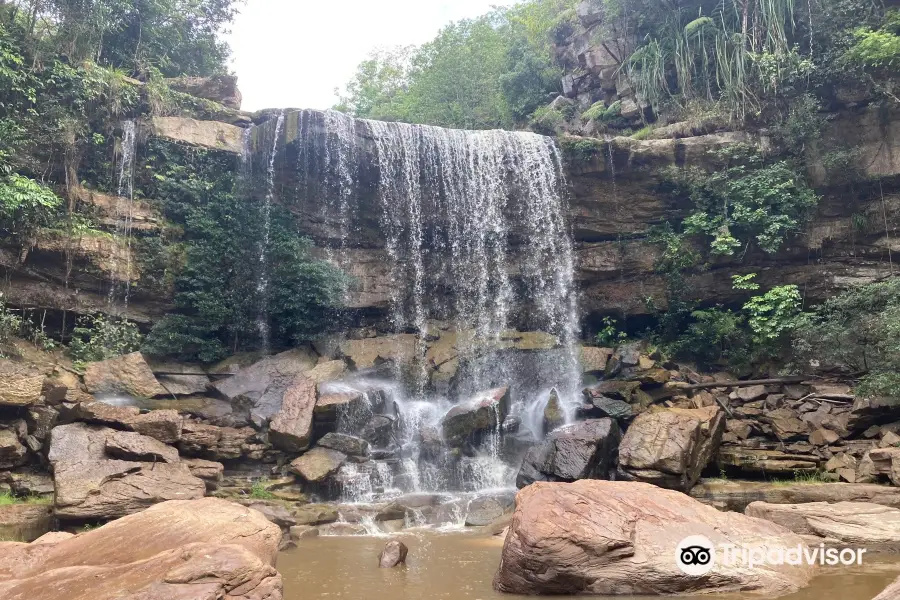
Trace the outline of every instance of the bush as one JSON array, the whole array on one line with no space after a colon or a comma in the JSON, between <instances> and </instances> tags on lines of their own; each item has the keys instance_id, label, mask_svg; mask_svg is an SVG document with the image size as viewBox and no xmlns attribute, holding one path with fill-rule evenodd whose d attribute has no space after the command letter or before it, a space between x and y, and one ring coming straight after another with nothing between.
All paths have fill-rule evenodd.
<instances>
[{"instance_id":1,"label":"bush","mask_svg":"<svg viewBox=\"0 0 900 600\"><path fill-rule=\"evenodd\" d=\"M0 230L5 231L8 235L19 238L24 238L33 233L36 229L50 225L55 219L62 205L62 200L49 188L27 177L17 174L13 174L4 179L0 180Z\"/></svg>"},{"instance_id":2,"label":"bush","mask_svg":"<svg viewBox=\"0 0 900 600\"><path fill-rule=\"evenodd\" d=\"M102 315L82 317L72 332L72 338L69 345L70 354L77 365L83 365L87 363L105 360L136 351L141 347L142 337L136 324L126 319L118 319Z\"/></svg>"},{"instance_id":3,"label":"bush","mask_svg":"<svg viewBox=\"0 0 900 600\"><path fill-rule=\"evenodd\" d=\"M549 106L538 108L533 114L530 121L530 128L537 133L545 135L556 135L561 130L565 123L566 119L562 112Z\"/></svg>"}]
</instances>

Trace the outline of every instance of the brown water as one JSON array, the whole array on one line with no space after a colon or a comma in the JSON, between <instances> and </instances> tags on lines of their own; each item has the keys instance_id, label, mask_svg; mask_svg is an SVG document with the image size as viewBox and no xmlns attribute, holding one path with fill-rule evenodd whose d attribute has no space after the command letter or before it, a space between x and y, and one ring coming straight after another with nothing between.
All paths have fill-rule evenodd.
<instances>
[{"instance_id":1,"label":"brown water","mask_svg":"<svg viewBox=\"0 0 900 600\"><path fill-rule=\"evenodd\" d=\"M314 538L299 540L298 547L280 554L277 567L285 579L285 600L305 600L321 598L338 598L346 600L513 600L527 597L501 594L492 589L492 580L500 558L502 538L473 533L449 533L426 532L397 534L390 538L401 540L410 548L406 566L393 569L378 569L378 556L388 538L355 536ZM858 568L822 567L821 574L806 588L797 593L783 597L783 600L871 600L900 573L900 560L875 558ZM720 600L761 599L759 595L706 595L697 600Z\"/></svg>"}]
</instances>

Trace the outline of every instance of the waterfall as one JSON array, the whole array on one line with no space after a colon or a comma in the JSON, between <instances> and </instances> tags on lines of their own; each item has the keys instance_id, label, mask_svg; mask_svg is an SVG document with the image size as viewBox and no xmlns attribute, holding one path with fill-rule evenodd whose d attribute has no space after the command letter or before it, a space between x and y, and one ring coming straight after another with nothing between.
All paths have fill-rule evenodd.
<instances>
[{"instance_id":1,"label":"waterfall","mask_svg":"<svg viewBox=\"0 0 900 600\"><path fill-rule=\"evenodd\" d=\"M284 124L285 115L282 110L278 115L276 121L269 153L266 174L265 195L262 207L262 235L259 246L259 272L257 282L257 293L259 305L257 319L257 327L260 337L263 354L270 354L271 334L268 313L268 294L269 280L268 249L270 242L271 218L271 210L275 192L275 162L278 144Z\"/></svg>"},{"instance_id":2,"label":"waterfall","mask_svg":"<svg viewBox=\"0 0 900 600\"><path fill-rule=\"evenodd\" d=\"M134 199L134 170L136 147L136 124L134 120L127 120L122 123L122 137L120 141L118 173L116 192L115 217L115 229L116 239L124 239L126 247L124 273L120 270L119 255L115 247L111 255L111 276L108 303L113 310L116 306L119 286L124 276L124 309L126 313L130 294L131 276L131 253Z\"/></svg>"}]
</instances>

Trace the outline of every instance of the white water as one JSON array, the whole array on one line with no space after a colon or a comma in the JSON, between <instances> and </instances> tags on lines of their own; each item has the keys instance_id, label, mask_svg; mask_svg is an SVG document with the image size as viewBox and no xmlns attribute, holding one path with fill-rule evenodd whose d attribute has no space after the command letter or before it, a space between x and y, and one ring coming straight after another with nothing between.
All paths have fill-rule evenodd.
<instances>
[{"instance_id":1,"label":"white water","mask_svg":"<svg viewBox=\"0 0 900 600\"><path fill-rule=\"evenodd\" d=\"M122 137L119 145L118 170L115 211L115 228L116 240L125 239L125 266L121 269L119 253L114 249L111 255L111 276L108 303L112 312L118 314L119 287L124 287L121 297L124 304L124 312L127 314L131 283L131 256L134 198L134 170L136 147L136 124L134 120L122 121Z\"/></svg>"},{"instance_id":2,"label":"white water","mask_svg":"<svg viewBox=\"0 0 900 600\"><path fill-rule=\"evenodd\" d=\"M391 444L397 458L390 466L404 491L480 490L511 486L516 472L504 462L499 411L493 427L476 449L468 448L463 456L424 456L423 434L433 435L449 408L483 390L506 383L529 369L528 363L514 365L501 353L503 333L511 329L546 332L558 338L561 349L541 354L539 368L531 370L526 390L520 382L514 411L534 437L541 436L541 417L551 388L556 388L566 410L578 403L581 374L577 358L578 300L574 278L574 253L566 219L567 190L558 149L551 138L523 132L453 130L434 127L352 119L338 112L301 111L296 116L297 188L322 226L318 231L328 259L345 268L349 249L374 242L356 238L361 221L373 222L380 230L389 267L390 324L394 332L418 334L417 362L409 374L395 364L391 382L377 384L388 389L389 406L377 409L372 398L352 415L343 415L337 429L354 435L379 410L398 417ZM471 332L457 340L461 368L453 389L438 394L431 389L425 359L426 337L437 322L447 323L452 330ZM355 466L345 468L349 495L361 502L378 495L379 482L367 481ZM279 117L270 159L267 197L271 195L274 156L284 114ZM372 383L358 380L345 385L366 387Z\"/></svg>"},{"instance_id":3,"label":"white water","mask_svg":"<svg viewBox=\"0 0 900 600\"><path fill-rule=\"evenodd\" d=\"M257 319L257 327L260 337L263 354L269 354L271 347L271 335L268 311L268 295L269 279L268 248L270 243L271 225L271 211L275 193L275 162L278 144L284 124L285 116L283 111L278 113L272 138L272 143L268 158L266 177L266 191L262 208L262 217L263 233L259 247L259 272L257 282L257 295L259 304Z\"/></svg>"}]
</instances>

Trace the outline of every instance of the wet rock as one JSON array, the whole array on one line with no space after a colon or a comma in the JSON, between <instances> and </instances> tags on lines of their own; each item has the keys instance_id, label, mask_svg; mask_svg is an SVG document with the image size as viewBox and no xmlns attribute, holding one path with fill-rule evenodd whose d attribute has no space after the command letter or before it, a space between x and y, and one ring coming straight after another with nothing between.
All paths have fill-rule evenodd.
<instances>
[{"instance_id":1,"label":"wet rock","mask_svg":"<svg viewBox=\"0 0 900 600\"><path fill-rule=\"evenodd\" d=\"M308 504L297 508L293 511L293 515L298 525L318 525L332 523L338 520L339 516L336 509L332 505L320 504Z\"/></svg>"},{"instance_id":2,"label":"wet rock","mask_svg":"<svg viewBox=\"0 0 900 600\"><path fill-rule=\"evenodd\" d=\"M320 483L330 476L336 473L340 466L344 464L347 456L340 452L332 449L315 447L290 463L290 471L302 477L306 481L312 483Z\"/></svg>"},{"instance_id":3,"label":"wet rock","mask_svg":"<svg viewBox=\"0 0 900 600\"><path fill-rule=\"evenodd\" d=\"M571 481L587 478L606 478L614 461L615 451L621 437L621 433L617 424L612 419L592 419L560 427L550 433L540 445L532 447L526 454L516 480L517 487L521 488L537 481Z\"/></svg>"},{"instance_id":4,"label":"wet rock","mask_svg":"<svg viewBox=\"0 0 900 600\"><path fill-rule=\"evenodd\" d=\"M281 409L285 393L297 377L315 367L317 359L315 353L305 348L298 348L272 356L266 357L248 367L241 368L232 377L215 383L213 387L221 396L233 404L248 406L250 415L253 420L261 423L273 418Z\"/></svg>"},{"instance_id":5,"label":"wet rock","mask_svg":"<svg viewBox=\"0 0 900 600\"><path fill-rule=\"evenodd\" d=\"M323 525L318 528L318 529L321 536L358 536L367 535L368 532L365 526L355 523L342 523L335 522Z\"/></svg>"},{"instance_id":6,"label":"wet rock","mask_svg":"<svg viewBox=\"0 0 900 600\"><path fill-rule=\"evenodd\" d=\"M395 335L352 340L346 340L340 344L340 352L349 359L352 366L357 370L372 368L387 363L393 363L403 365L410 364L416 355L417 337L413 334L399 334Z\"/></svg>"},{"instance_id":7,"label":"wet rock","mask_svg":"<svg viewBox=\"0 0 900 600\"><path fill-rule=\"evenodd\" d=\"M295 525L290 527L289 532L291 539L295 540L317 537L319 536L319 531L317 527L306 525Z\"/></svg>"},{"instance_id":8,"label":"wet rock","mask_svg":"<svg viewBox=\"0 0 900 600\"><path fill-rule=\"evenodd\" d=\"M187 465L192 475L200 479L205 483L207 491L212 491L217 489L223 480L224 474L224 465L218 462L201 459L191 458L182 458L181 462Z\"/></svg>"},{"instance_id":9,"label":"wet rock","mask_svg":"<svg viewBox=\"0 0 900 600\"><path fill-rule=\"evenodd\" d=\"M724 412L716 406L699 409L659 409L644 413L635 418L623 437L619 449L619 473L631 479L653 483L661 486L688 491L698 479L702 471L716 454L725 428Z\"/></svg>"},{"instance_id":10,"label":"wet rock","mask_svg":"<svg viewBox=\"0 0 900 600\"><path fill-rule=\"evenodd\" d=\"M769 597L792 592L808 584L814 569L808 566L759 566L751 571L742 565L716 564L712 575L701 578L689 576L673 566L677 544L688 535L703 535L717 545L725 543L744 546L794 547L803 543L800 537L775 524L734 513L724 513L702 504L682 493L641 483L584 480L569 484L537 483L519 492L516 508L493 587L500 591L515 594L562 594L647 595L725 591L752 589Z\"/></svg>"},{"instance_id":11,"label":"wet rock","mask_svg":"<svg viewBox=\"0 0 900 600\"><path fill-rule=\"evenodd\" d=\"M32 367L14 362L8 359L0 358L0 406L15 406L19 407L37 404L41 401L44 378L44 374Z\"/></svg>"},{"instance_id":12,"label":"wet rock","mask_svg":"<svg viewBox=\"0 0 900 600\"><path fill-rule=\"evenodd\" d=\"M86 387L91 394L124 394L140 398L148 398L167 395L166 389L162 387L156 379L151 369L140 352L128 354L99 362L89 363L85 369L84 380Z\"/></svg>"},{"instance_id":13,"label":"wet rock","mask_svg":"<svg viewBox=\"0 0 900 600\"><path fill-rule=\"evenodd\" d=\"M379 557L379 568L392 568L405 563L408 553L408 548L400 540L392 540L387 542Z\"/></svg>"},{"instance_id":14,"label":"wet rock","mask_svg":"<svg viewBox=\"0 0 900 600\"><path fill-rule=\"evenodd\" d=\"M475 498L469 502L466 508L465 523L468 526L486 526L500 518L505 514L512 511L514 507L514 496L511 494L491 494L493 495L480 496Z\"/></svg>"},{"instance_id":15,"label":"wet rock","mask_svg":"<svg viewBox=\"0 0 900 600\"><path fill-rule=\"evenodd\" d=\"M16 546L5 550L0 557L0 597L9 599L40 598L44 600L91 600L120 597L125 589L134 598L161 600L227 597L234 600L254 600L281 598L281 577L273 566L281 535L279 528L268 522L257 512L223 500L205 498L192 501L167 502L85 533L53 543Z\"/></svg>"},{"instance_id":16,"label":"wet rock","mask_svg":"<svg viewBox=\"0 0 900 600\"><path fill-rule=\"evenodd\" d=\"M0 469L8 469L23 465L28 461L27 448L21 443L15 431L7 429L0 429Z\"/></svg>"},{"instance_id":17,"label":"wet rock","mask_svg":"<svg viewBox=\"0 0 900 600\"><path fill-rule=\"evenodd\" d=\"M510 400L508 387L501 387L480 393L467 401L451 408L441 420L441 426L444 439L447 444L452 447L459 447L476 434L487 431L499 430L499 425L508 413Z\"/></svg>"},{"instance_id":18,"label":"wet rock","mask_svg":"<svg viewBox=\"0 0 900 600\"><path fill-rule=\"evenodd\" d=\"M831 543L838 542L845 546L861 546L870 551L881 551L896 552L900 547L900 509L865 502L840 502L836 503L818 502L802 504L771 504L764 502L752 502L744 511L746 515L767 520L778 524L800 535L818 537Z\"/></svg>"},{"instance_id":19,"label":"wet rock","mask_svg":"<svg viewBox=\"0 0 900 600\"><path fill-rule=\"evenodd\" d=\"M282 405L269 424L269 439L275 447L288 452L299 452L308 449L312 433L313 415L316 404L316 383L304 375L298 375L293 379L283 395Z\"/></svg>"},{"instance_id":20,"label":"wet rock","mask_svg":"<svg viewBox=\"0 0 900 600\"><path fill-rule=\"evenodd\" d=\"M615 399L600 395L590 396L590 402L592 407L599 411L600 415L618 420L627 420L634 416L634 411L632 406L624 401Z\"/></svg>"},{"instance_id":21,"label":"wet rock","mask_svg":"<svg viewBox=\"0 0 900 600\"><path fill-rule=\"evenodd\" d=\"M108 456L119 459L146 462L156 462L177 463L180 459L176 449L147 436L132 432L111 431L106 435L105 446L105 452Z\"/></svg>"},{"instance_id":22,"label":"wet rock","mask_svg":"<svg viewBox=\"0 0 900 600\"><path fill-rule=\"evenodd\" d=\"M52 504L18 504L0 505L0 541L8 541L31 542L48 532L52 528L54 520Z\"/></svg>"},{"instance_id":23,"label":"wet rock","mask_svg":"<svg viewBox=\"0 0 900 600\"><path fill-rule=\"evenodd\" d=\"M621 372L623 368L638 366L640 362L641 350L641 344L637 343L626 344L617 348L607 363L605 371L605 376L610 379Z\"/></svg>"},{"instance_id":24,"label":"wet rock","mask_svg":"<svg viewBox=\"0 0 900 600\"><path fill-rule=\"evenodd\" d=\"M287 530L298 523L296 520L284 506L273 502L265 502L257 501L247 505L252 509L257 511L263 514L267 520L277 525L284 530Z\"/></svg>"},{"instance_id":25,"label":"wet rock","mask_svg":"<svg viewBox=\"0 0 900 600\"><path fill-rule=\"evenodd\" d=\"M369 455L369 445L367 441L361 438L345 434L330 432L321 438L317 443L318 446L333 449L349 456L356 456L363 457Z\"/></svg>"},{"instance_id":26,"label":"wet rock","mask_svg":"<svg viewBox=\"0 0 900 600\"><path fill-rule=\"evenodd\" d=\"M241 109L242 95L237 85L237 77L232 75L217 75L209 77L192 77L188 76L165 79L166 83L171 89L188 95L213 101L233 109Z\"/></svg>"},{"instance_id":27,"label":"wet rock","mask_svg":"<svg viewBox=\"0 0 900 600\"><path fill-rule=\"evenodd\" d=\"M554 388L551 393L543 412L543 418L542 425L544 435L549 432L564 424L566 419L557 391Z\"/></svg>"},{"instance_id":28,"label":"wet rock","mask_svg":"<svg viewBox=\"0 0 900 600\"><path fill-rule=\"evenodd\" d=\"M391 417L384 415L373 415L360 432L360 436L376 448L383 448L391 445L396 424L396 420Z\"/></svg>"},{"instance_id":29,"label":"wet rock","mask_svg":"<svg viewBox=\"0 0 900 600\"><path fill-rule=\"evenodd\" d=\"M345 361L341 360L331 360L329 361L319 362L315 367L306 373L306 376L313 380L316 384L320 384L336 380L345 375L347 371L347 365Z\"/></svg>"}]
</instances>

